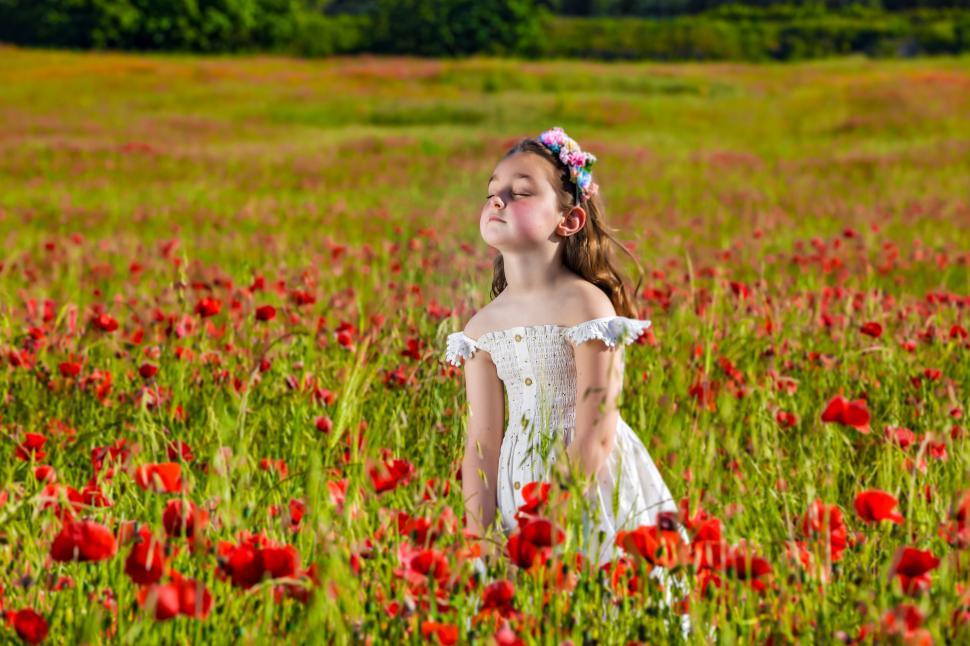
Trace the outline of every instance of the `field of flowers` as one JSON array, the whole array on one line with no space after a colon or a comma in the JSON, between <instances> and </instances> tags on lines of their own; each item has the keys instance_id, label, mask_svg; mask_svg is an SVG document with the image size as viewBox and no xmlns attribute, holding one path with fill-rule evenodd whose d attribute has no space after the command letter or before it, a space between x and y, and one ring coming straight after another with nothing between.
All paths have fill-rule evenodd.
<instances>
[{"instance_id":1,"label":"field of flowers","mask_svg":"<svg viewBox=\"0 0 970 646\"><path fill-rule=\"evenodd\" d=\"M675 568L693 585L674 610L691 615L693 642L953 643L970 640L970 58L882 62L848 59L787 66L530 63L490 60L212 58L33 51L0 49L0 452L0 640L33 643L569 643L664 643L680 639L679 622L669 622L652 567ZM629 348L621 413L644 441L678 501L692 541L684 547L663 523L625 535L623 557L598 570L578 555L575 508L563 518L535 485L529 514L482 578L473 568L477 544L462 533L461 463L466 412L463 371L442 361L446 337L488 301L492 253L479 238L478 215L489 174L507 144L559 124L599 157L596 173L612 224L644 264L640 311L654 326Z\"/></svg>"}]
</instances>

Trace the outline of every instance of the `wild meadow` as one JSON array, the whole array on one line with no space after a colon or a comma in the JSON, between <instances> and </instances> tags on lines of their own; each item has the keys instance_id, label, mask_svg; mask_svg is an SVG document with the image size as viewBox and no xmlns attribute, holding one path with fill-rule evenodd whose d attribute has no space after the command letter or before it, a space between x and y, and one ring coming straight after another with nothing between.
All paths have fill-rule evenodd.
<instances>
[{"instance_id":1,"label":"wild meadow","mask_svg":"<svg viewBox=\"0 0 970 646\"><path fill-rule=\"evenodd\" d=\"M0 56L0 477L0 638L31 643L676 643L681 631L662 607L653 567L672 568L692 584L674 610L691 615L691 643L957 643L970 638L970 58L871 61L853 57L788 65L529 62L489 59L207 57L3 49ZM559 124L600 159L595 169L610 223L642 264L624 266L651 329L628 348L621 414L643 440L676 498L692 541L685 546L662 524L630 531L621 558L598 570L582 557L575 517L553 516L538 484L530 511L483 578L473 567L477 544L463 533L461 470L467 409L462 369L444 362L445 339L489 300L493 253L480 238L478 219L489 174L509 144Z\"/></svg>"}]
</instances>

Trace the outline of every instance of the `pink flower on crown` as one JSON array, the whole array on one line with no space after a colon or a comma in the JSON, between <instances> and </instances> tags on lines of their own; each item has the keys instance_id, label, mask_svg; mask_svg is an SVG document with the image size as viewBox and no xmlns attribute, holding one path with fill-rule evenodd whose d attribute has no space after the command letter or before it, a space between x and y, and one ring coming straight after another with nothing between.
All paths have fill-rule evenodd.
<instances>
[{"instance_id":1,"label":"pink flower on crown","mask_svg":"<svg viewBox=\"0 0 970 646\"><path fill-rule=\"evenodd\" d=\"M549 145L562 146L566 140L565 132L560 127L556 127L541 134L540 136L540 141L544 144Z\"/></svg>"},{"instance_id":2,"label":"pink flower on crown","mask_svg":"<svg viewBox=\"0 0 970 646\"><path fill-rule=\"evenodd\" d=\"M562 128L557 126L545 131L538 136L537 140L551 150L568 169L572 180L587 198L596 194L598 187L592 180L589 168L597 161L595 155L582 151L578 143L566 134Z\"/></svg>"},{"instance_id":3,"label":"pink flower on crown","mask_svg":"<svg viewBox=\"0 0 970 646\"><path fill-rule=\"evenodd\" d=\"M566 164L572 166L579 166L581 167L585 165L587 156L584 152L578 151L580 152L572 152L567 155Z\"/></svg>"}]
</instances>

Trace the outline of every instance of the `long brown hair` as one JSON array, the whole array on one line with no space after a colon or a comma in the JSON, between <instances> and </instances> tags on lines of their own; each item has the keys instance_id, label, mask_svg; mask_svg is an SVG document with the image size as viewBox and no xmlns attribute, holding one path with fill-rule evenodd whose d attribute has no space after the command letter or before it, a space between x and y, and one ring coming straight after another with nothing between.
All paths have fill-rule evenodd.
<instances>
[{"instance_id":1,"label":"long brown hair","mask_svg":"<svg viewBox=\"0 0 970 646\"><path fill-rule=\"evenodd\" d=\"M585 226L578 232L564 239L563 264L569 269L594 284L606 293L615 308L617 315L636 318L638 314L635 304L621 274L614 265L611 244L621 249L632 258L638 269L638 279L633 295L638 294L643 277L643 269L635 255L612 234L616 230L608 226L604 219L605 210L599 191L589 199L581 195L577 202L577 185L571 180L568 167L551 151L535 139L522 139L506 152L502 160L520 152L534 153L547 161L555 171L552 175L560 180L552 185L557 192L560 210L567 211L576 206L582 206L587 215ZM493 277L490 296L495 299L507 286L503 258L500 253L493 262Z\"/></svg>"}]
</instances>

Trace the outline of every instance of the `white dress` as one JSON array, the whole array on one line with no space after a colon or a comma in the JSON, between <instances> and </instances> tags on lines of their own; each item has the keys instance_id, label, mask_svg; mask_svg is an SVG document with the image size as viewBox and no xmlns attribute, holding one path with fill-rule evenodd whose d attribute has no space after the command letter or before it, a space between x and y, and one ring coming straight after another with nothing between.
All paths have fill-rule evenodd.
<instances>
[{"instance_id":1,"label":"white dress","mask_svg":"<svg viewBox=\"0 0 970 646\"><path fill-rule=\"evenodd\" d=\"M573 346L598 338L610 347L620 346L615 355L623 366L626 345L632 342L650 325L650 321L609 315L569 327L551 324L514 327L487 333L475 340L460 332L448 335L445 359L455 367L479 350L488 352L504 385L509 404L508 422L501 446L498 468L497 506L503 528L507 535L517 526L514 516L518 507L525 503L521 489L527 482L541 480L548 467L571 441L575 430L576 374ZM601 565L623 552L613 544L619 529L631 530L641 525L654 525L659 511L677 511L678 507L645 446L624 420L619 416L612 452L597 474L597 485L590 487L590 501L599 511L597 520L584 516L584 533L590 555ZM687 531L679 525L679 531L687 543ZM601 530L605 539L597 540Z\"/></svg>"}]
</instances>

